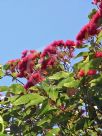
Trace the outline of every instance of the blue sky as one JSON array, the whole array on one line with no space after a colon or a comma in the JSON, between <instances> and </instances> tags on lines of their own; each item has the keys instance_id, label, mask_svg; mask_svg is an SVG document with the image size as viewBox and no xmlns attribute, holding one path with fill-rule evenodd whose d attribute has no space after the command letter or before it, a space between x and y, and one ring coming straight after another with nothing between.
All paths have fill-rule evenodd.
<instances>
[{"instance_id":1,"label":"blue sky","mask_svg":"<svg viewBox=\"0 0 102 136\"><path fill-rule=\"evenodd\" d=\"M13 59L20 57L21 53L24 49L31 49L42 50L47 45L54 40L58 40L61 39L65 40L70 39L75 40L75 37L77 33L78 33L82 26L88 22L88 20L87 16L93 7L92 3L91 5L91 0L0 0L0 63L3 64L8 61L8 60Z\"/></svg>"}]
</instances>

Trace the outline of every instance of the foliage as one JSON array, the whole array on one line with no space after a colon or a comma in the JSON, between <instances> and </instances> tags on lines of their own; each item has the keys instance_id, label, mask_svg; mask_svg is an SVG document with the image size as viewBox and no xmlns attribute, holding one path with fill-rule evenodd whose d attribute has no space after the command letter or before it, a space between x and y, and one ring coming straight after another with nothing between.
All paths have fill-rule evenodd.
<instances>
[{"instance_id":1,"label":"foliage","mask_svg":"<svg viewBox=\"0 0 102 136\"><path fill-rule=\"evenodd\" d=\"M65 42L61 40L59 41L55 41L52 43L41 52L38 52L34 50L25 50L22 54L21 58L19 59L8 61L4 66L0 65L0 79L2 80L3 77L11 77L12 81L16 81L16 83L13 83L9 86L0 86L1 97L0 100L0 136L36 136L39 134L43 136L102 136L102 20L102 0L94 0L93 4L97 4L98 10L93 9L89 16L90 20L88 24L83 27L79 33L76 38L76 42L69 40ZM81 51L75 56L72 54L78 49ZM72 61L78 59L80 60L77 63L73 64ZM27 82L22 82L21 78L26 79ZM82 47L84 51L82 53Z\"/></svg>"}]
</instances>

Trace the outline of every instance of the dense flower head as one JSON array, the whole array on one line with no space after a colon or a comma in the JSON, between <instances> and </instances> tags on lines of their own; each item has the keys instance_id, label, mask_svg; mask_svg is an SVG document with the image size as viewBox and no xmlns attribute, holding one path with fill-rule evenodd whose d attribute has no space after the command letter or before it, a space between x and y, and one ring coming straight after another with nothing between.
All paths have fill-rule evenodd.
<instances>
[{"instance_id":1,"label":"dense flower head","mask_svg":"<svg viewBox=\"0 0 102 136\"><path fill-rule=\"evenodd\" d=\"M16 71L17 65L19 61L19 59L12 59L14 60L9 60L7 63L8 66L9 64L9 69L11 72L15 72Z\"/></svg>"},{"instance_id":2,"label":"dense flower head","mask_svg":"<svg viewBox=\"0 0 102 136\"><path fill-rule=\"evenodd\" d=\"M76 46L75 45L74 41L70 40L68 40L65 42L65 46L69 48L72 47Z\"/></svg>"},{"instance_id":3,"label":"dense flower head","mask_svg":"<svg viewBox=\"0 0 102 136\"><path fill-rule=\"evenodd\" d=\"M51 43L51 44L47 46L41 54L41 57L50 56L56 54L57 54L57 48L60 47L60 48L65 46L65 42L62 40L57 40L59 41L55 41Z\"/></svg>"},{"instance_id":4,"label":"dense flower head","mask_svg":"<svg viewBox=\"0 0 102 136\"><path fill-rule=\"evenodd\" d=\"M94 69L91 69L86 72L82 69L80 69L80 71L78 73L78 77L83 77L87 75L91 76L96 74L98 72Z\"/></svg>"},{"instance_id":5,"label":"dense flower head","mask_svg":"<svg viewBox=\"0 0 102 136\"><path fill-rule=\"evenodd\" d=\"M102 51L98 51L95 53L95 57L98 58L102 57Z\"/></svg>"},{"instance_id":6,"label":"dense flower head","mask_svg":"<svg viewBox=\"0 0 102 136\"><path fill-rule=\"evenodd\" d=\"M96 74L96 70L92 69L90 69L87 73L87 75L95 75Z\"/></svg>"},{"instance_id":7,"label":"dense flower head","mask_svg":"<svg viewBox=\"0 0 102 136\"><path fill-rule=\"evenodd\" d=\"M102 1L100 0L95 0L94 2L96 5L99 1L100 2L99 6L99 10L96 10L98 11L94 14L89 22L89 23L86 24L80 31L76 37L77 42L78 41L82 41L87 39L91 36L93 36L97 34L98 32L98 30L100 26L98 25L100 25L99 22L102 17Z\"/></svg>"},{"instance_id":8,"label":"dense flower head","mask_svg":"<svg viewBox=\"0 0 102 136\"><path fill-rule=\"evenodd\" d=\"M97 11L92 17L92 19L90 21L92 26L92 23L97 25L97 24L99 20L102 16L101 17L100 11Z\"/></svg>"},{"instance_id":9,"label":"dense flower head","mask_svg":"<svg viewBox=\"0 0 102 136\"><path fill-rule=\"evenodd\" d=\"M66 45L65 44L63 40L57 40L59 41L55 41L51 43L51 46L56 47L60 46L59 47Z\"/></svg>"},{"instance_id":10,"label":"dense flower head","mask_svg":"<svg viewBox=\"0 0 102 136\"><path fill-rule=\"evenodd\" d=\"M40 55L37 51L33 50L27 51L29 50L26 50L22 52L22 56L18 64L18 69L19 73L16 75L19 77L27 77L27 75L33 73L34 69L33 66L34 68L34 64L36 60L39 56Z\"/></svg>"},{"instance_id":11,"label":"dense flower head","mask_svg":"<svg viewBox=\"0 0 102 136\"><path fill-rule=\"evenodd\" d=\"M22 53L22 58L26 56L28 52L28 50L24 50Z\"/></svg>"},{"instance_id":12,"label":"dense flower head","mask_svg":"<svg viewBox=\"0 0 102 136\"><path fill-rule=\"evenodd\" d=\"M14 60L10 60L6 63L8 64L12 64L15 63L20 59L12 59Z\"/></svg>"},{"instance_id":13,"label":"dense flower head","mask_svg":"<svg viewBox=\"0 0 102 136\"><path fill-rule=\"evenodd\" d=\"M102 0L93 0L93 4L97 4L102 1Z\"/></svg>"},{"instance_id":14,"label":"dense flower head","mask_svg":"<svg viewBox=\"0 0 102 136\"><path fill-rule=\"evenodd\" d=\"M85 76L85 71L81 69L78 73L78 77L82 77Z\"/></svg>"},{"instance_id":15,"label":"dense flower head","mask_svg":"<svg viewBox=\"0 0 102 136\"><path fill-rule=\"evenodd\" d=\"M81 47L83 44L83 42L79 40L78 39L75 43L75 47Z\"/></svg>"},{"instance_id":16,"label":"dense flower head","mask_svg":"<svg viewBox=\"0 0 102 136\"><path fill-rule=\"evenodd\" d=\"M85 39L86 34L87 36L87 31L88 25L85 25L78 34L76 38L77 41L83 41L81 40Z\"/></svg>"},{"instance_id":17,"label":"dense flower head","mask_svg":"<svg viewBox=\"0 0 102 136\"><path fill-rule=\"evenodd\" d=\"M102 0L99 5L99 8L102 9Z\"/></svg>"},{"instance_id":18,"label":"dense flower head","mask_svg":"<svg viewBox=\"0 0 102 136\"><path fill-rule=\"evenodd\" d=\"M68 40L65 42L62 40L58 40L60 41L55 41L51 43L51 44L47 46L41 54L40 57L40 61L39 61L41 65L41 70L44 70L52 67L56 65L57 65L58 61L59 63L66 60L65 59L66 57L68 61L73 57L73 53L75 44L74 41Z\"/></svg>"},{"instance_id":19,"label":"dense flower head","mask_svg":"<svg viewBox=\"0 0 102 136\"><path fill-rule=\"evenodd\" d=\"M25 89L27 89L31 87L32 86L33 86L38 83L44 80L45 79L41 76L40 72L35 72L37 73L32 73L32 74L25 85L24 84Z\"/></svg>"},{"instance_id":20,"label":"dense flower head","mask_svg":"<svg viewBox=\"0 0 102 136\"><path fill-rule=\"evenodd\" d=\"M47 68L54 66L56 64L56 60L57 60L56 56L53 56L47 59L42 61L41 64L41 69L44 70Z\"/></svg>"},{"instance_id":21,"label":"dense flower head","mask_svg":"<svg viewBox=\"0 0 102 136\"><path fill-rule=\"evenodd\" d=\"M51 45L47 46L44 50L41 55L41 57L45 57L46 55L50 56L52 54L56 54L56 49L53 45L52 47L52 43Z\"/></svg>"}]
</instances>

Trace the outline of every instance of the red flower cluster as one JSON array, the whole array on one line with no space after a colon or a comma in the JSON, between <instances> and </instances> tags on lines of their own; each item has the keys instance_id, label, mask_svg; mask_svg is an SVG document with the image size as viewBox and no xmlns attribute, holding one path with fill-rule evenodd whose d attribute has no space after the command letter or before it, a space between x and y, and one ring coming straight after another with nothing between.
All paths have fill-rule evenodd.
<instances>
[{"instance_id":1,"label":"red flower cluster","mask_svg":"<svg viewBox=\"0 0 102 136\"><path fill-rule=\"evenodd\" d=\"M85 76L85 71L81 69L78 73L78 77L82 77Z\"/></svg>"},{"instance_id":2,"label":"red flower cluster","mask_svg":"<svg viewBox=\"0 0 102 136\"><path fill-rule=\"evenodd\" d=\"M87 73L87 75L95 75L96 74L96 70L92 69L93 70L89 70Z\"/></svg>"},{"instance_id":3,"label":"red flower cluster","mask_svg":"<svg viewBox=\"0 0 102 136\"><path fill-rule=\"evenodd\" d=\"M78 41L83 41L83 40L88 38L90 36L97 34L98 32L97 27L98 29L98 22L99 20L102 16L102 15L98 10L98 13L97 11L95 15L93 15L93 16L89 23L83 27L79 33L78 34L76 38Z\"/></svg>"},{"instance_id":4,"label":"red flower cluster","mask_svg":"<svg viewBox=\"0 0 102 136\"><path fill-rule=\"evenodd\" d=\"M43 69L47 69L45 68L51 67L55 65L57 65L57 59L58 61L60 57L61 59L61 56L62 51L67 51L66 54L67 58L69 58L73 57L73 53L75 44L74 41L68 40L65 42L62 40L58 41L55 41L46 47L43 52L42 52L40 56L41 58L40 63L41 61L41 68ZM62 55L63 61L64 59L64 57L66 57ZM60 62L61 60L60 58Z\"/></svg>"},{"instance_id":5,"label":"red flower cluster","mask_svg":"<svg viewBox=\"0 0 102 136\"><path fill-rule=\"evenodd\" d=\"M102 51L98 51L95 53L95 57L98 58L102 57Z\"/></svg>"},{"instance_id":6,"label":"red flower cluster","mask_svg":"<svg viewBox=\"0 0 102 136\"><path fill-rule=\"evenodd\" d=\"M36 61L37 57L38 59L40 55L37 51L33 50L27 51L29 50L26 50L22 52L22 56L19 62L18 63L18 68L19 72L17 76L21 78L22 77L23 77L30 78L28 77L32 74L30 73L33 73L34 69L34 65Z\"/></svg>"},{"instance_id":7,"label":"red flower cluster","mask_svg":"<svg viewBox=\"0 0 102 136\"><path fill-rule=\"evenodd\" d=\"M51 56L53 57L48 57L50 58L43 60L45 59L42 60L41 65L41 69L44 70L50 67L53 67L56 63L57 57L55 56Z\"/></svg>"},{"instance_id":8,"label":"red flower cluster","mask_svg":"<svg viewBox=\"0 0 102 136\"><path fill-rule=\"evenodd\" d=\"M68 40L67 40L65 44L65 47L71 48L69 47L74 47L75 45L74 41Z\"/></svg>"},{"instance_id":9,"label":"red flower cluster","mask_svg":"<svg viewBox=\"0 0 102 136\"><path fill-rule=\"evenodd\" d=\"M86 39L90 36L96 35L99 31L99 21L102 17L102 2L98 0L96 2L96 0L93 2L97 4L97 2L100 2L99 6L99 10L92 16L92 18L89 23L84 26L78 34L76 38L77 41L82 41Z\"/></svg>"},{"instance_id":10,"label":"red flower cluster","mask_svg":"<svg viewBox=\"0 0 102 136\"><path fill-rule=\"evenodd\" d=\"M74 46L75 46L75 45L74 41L68 40L65 42L62 40L58 40L60 41L55 41L49 45L48 44L47 48L45 48L41 55L41 57L43 57L47 55L51 56L49 55L53 54L52 55L57 53L56 47L57 49L57 47L62 48L62 47L67 48L65 47L70 48Z\"/></svg>"},{"instance_id":11,"label":"red flower cluster","mask_svg":"<svg viewBox=\"0 0 102 136\"><path fill-rule=\"evenodd\" d=\"M88 76L95 75L97 71L93 69L90 69L86 74L85 71L81 69L78 73L78 77L84 77L86 75L90 75Z\"/></svg>"},{"instance_id":12,"label":"red flower cluster","mask_svg":"<svg viewBox=\"0 0 102 136\"><path fill-rule=\"evenodd\" d=\"M93 4L97 4L102 1L100 0L93 0Z\"/></svg>"},{"instance_id":13,"label":"red flower cluster","mask_svg":"<svg viewBox=\"0 0 102 136\"><path fill-rule=\"evenodd\" d=\"M31 87L32 86L33 86L38 83L44 80L44 78L42 77L40 72L35 73L31 74L31 75L26 84L24 85L25 89L27 89Z\"/></svg>"},{"instance_id":14,"label":"red flower cluster","mask_svg":"<svg viewBox=\"0 0 102 136\"><path fill-rule=\"evenodd\" d=\"M73 54L75 43L73 41L69 40L68 40L65 42L62 40L58 41L55 41L46 47L42 53L40 53L34 50L24 50L22 53L21 59L17 60L13 60L8 62L10 68L7 70L12 73L12 72L16 72L17 73L17 77L22 78L26 78L27 80L27 82L24 87L27 89L32 86L44 80L44 77L47 72L48 71L55 67L65 60L66 63L66 60L64 59L67 59L69 63L70 58L74 55ZM35 66L37 65L38 67Z\"/></svg>"},{"instance_id":15,"label":"red flower cluster","mask_svg":"<svg viewBox=\"0 0 102 136\"><path fill-rule=\"evenodd\" d=\"M9 68L12 73L15 72L16 72L18 61L19 63L19 59L14 59L16 60L11 60L7 62L7 65L9 65Z\"/></svg>"}]
</instances>

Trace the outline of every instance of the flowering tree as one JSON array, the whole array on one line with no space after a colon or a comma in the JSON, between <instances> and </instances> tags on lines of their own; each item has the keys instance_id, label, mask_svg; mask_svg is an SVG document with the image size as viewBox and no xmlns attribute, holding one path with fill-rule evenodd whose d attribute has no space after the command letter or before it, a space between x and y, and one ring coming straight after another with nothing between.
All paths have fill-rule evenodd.
<instances>
[{"instance_id":1,"label":"flowering tree","mask_svg":"<svg viewBox=\"0 0 102 136\"><path fill-rule=\"evenodd\" d=\"M15 136L36 136L39 134L43 136L102 136L102 0L94 0L93 4L97 5L98 9L93 9L89 16L89 23L87 24L81 29L76 38L76 42L69 40L65 42L63 40L55 41L50 44L41 52L38 52L34 50L26 50L22 52L21 58L13 60L8 61L4 66L0 65L0 73L1 81L4 76L13 78L11 79L16 82L11 84L11 86L0 86L1 97L0 102L0 132L1 130L0 136L8 136L6 135ZM72 60L79 58L78 62L72 65ZM78 48L80 52L76 57L74 53ZM80 51L84 48L84 52Z\"/></svg>"}]
</instances>

